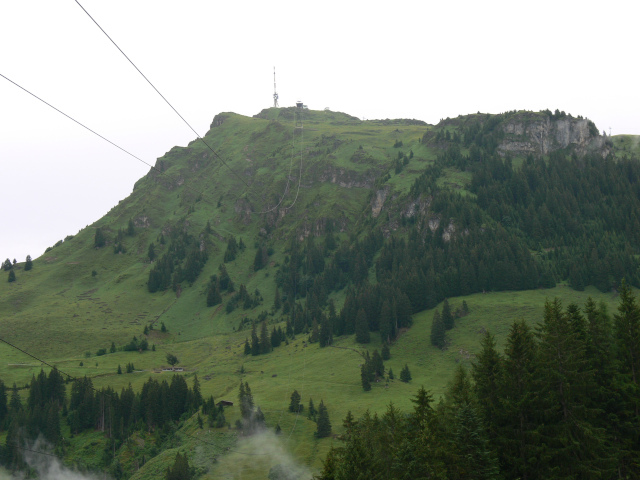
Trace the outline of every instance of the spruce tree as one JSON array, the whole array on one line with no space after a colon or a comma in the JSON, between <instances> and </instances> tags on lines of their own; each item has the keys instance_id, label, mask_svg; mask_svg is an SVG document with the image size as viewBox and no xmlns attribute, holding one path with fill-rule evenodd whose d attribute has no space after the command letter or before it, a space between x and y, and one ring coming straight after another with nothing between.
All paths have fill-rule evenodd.
<instances>
[{"instance_id":1,"label":"spruce tree","mask_svg":"<svg viewBox=\"0 0 640 480\"><path fill-rule=\"evenodd\" d=\"M270 335L271 346L273 350L274 349L280 346L282 340L280 334L281 330L277 330L275 326L274 326Z\"/></svg>"},{"instance_id":2,"label":"spruce tree","mask_svg":"<svg viewBox=\"0 0 640 480\"><path fill-rule=\"evenodd\" d=\"M32 269L33 265L32 259L30 255L27 255L25 264L24 269L26 271L28 271Z\"/></svg>"},{"instance_id":3,"label":"spruce tree","mask_svg":"<svg viewBox=\"0 0 640 480\"><path fill-rule=\"evenodd\" d=\"M255 322L252 327L251 338L251 352L252 356L256 356L260 354L261 349L260 348L260 342L259 338L257 334Z\"/></svg>"},{"instance_id":4,"label":"spruce tree","mask_svg":"<svg viewBox=\"0 0 640 480\"><path fill-rule=\"evenodd\" d=\"M381 341L385 344L392 340L392 335L393 323L391 307L388 300L385 300L383 303L380 311L379 324Z\"/></svg>"},{"instance_id":5,"label":"spruce tree","mask_svg":"<svg viewBox=\"0 0 640 480\"><path fill-rule=\"evenodd\" d=\"M149 244L147 256L151 262L156 258L155 250L155 246L153 242L152 242Z\"/></svg>"},{"instance_id":6,"label":"spruce tree","mask_svg":"<svg viewBox=\"0 0 640 480\"><path fill-rule=\"evenodd\" d=\"M6 416L7 418L8 411L7 390L5 384L0 379L0 429L4 424Z\"/></svg>"},{"instance_id":7,"label":"spruce tree","mask_svg":"<svg viewBox=\"0 0 640 480\"><path fill-rule=\"evenodd\" d=\"M16 281L16 277L15 273L13 269L12 268L9 272L8 277L8 282L11 283L15 281Z\"/></svg>"},{"instance_id":8,"label":"spruce tree","mask_svg":"<svg viewBox=\"0 0 640 480\"><path fill-rule=\"evenodd\" d=\"M317 421L317 429L315 433L316 437L321 438L331 435L332 430L327 409L322 400L318 408Z\"/></svg>"},{"instance_id":9,"label":"spruce tree","mask_svg":"<svg viewBox=\"0 0 640 480\"><path fill-rule=\"evenodd\" d=\"M371 360L371 366L374 372L377 377L384 377L385 369L382 358L376 349L373 354Z\"/></svg>"},{"instance_id":10,"label":"spruce tree","mask_svg":"<svg viewBox=\"0 0 640 480\"><path fill-rule=\"evenodd\" d=\"M384 343L381 352L381 356L384 361L386 361L390 359L390 350L388 345Z\"/></svg>"},{"instance_id":11,"label":"spruce tree","mask_svg":"<svg viewBox=\"0 0 640 480\"><path fill-rule=\"evenodd\" d=\"M541 440L548 448L544 448L541 462L544 467L543 476L561 478L592 478L603 475L610 478L611 471L605 474L606 441L603 430L595 427L594 422L602 412L590 407L590 395L595 389L593 372L589 370L585 355L586 346L579 331L575 330L569 314L563 311L559 299L546 303L544 319L539 328L539 351L538 360L539 368L538 411L542 412Z\"/></svg>"},{"instance_id":12,"label":"spruce tree","mask_svg":"<svg viewBox=\"0 0 640 480\"><path fill-rule=\"evenodd\" d=\"M401 371L400 378L401 381L407 383L411 381L412 377L409 368L407 364L405 364L405 365Z\"/></svg>"},{"instance_id":13,"label":"spruce tree","mask_svg":"<svg viewBox=\"0 0 640 480\"><path fill-rule=\"evenodd\" d=\"M499 477L499 464L495 453L491 448L483 423L475 407L467 402L463 402L456 411L454 418L454 443L456 461L449 466L453 478L467 478L492 480Z\"/></svg>"},{"instance_id":14,"label":"spruce tree","mask_svg":"<svg viewBox=\"0 0 640 480\"><path fill-rule=\"evenodd\" d=\"M310 398L309 401L308 410L308 414L307 418L315 421L316 419L317 410L315 408L312 398Z\"/></svg>"},{"instance_id":15,"label":"spruce tree","mask_svg":"<svg viewBox=\"0 0 640 480\"><path fill-rule=\"evenodd\" d=\"M495 339L489 332L485 332L481 342L482 349L476 360L472 365L472 375L475 382L474 391L477 398L482 400L479 405L486 427L487 425L489 438L493 441L497 435L496 431L500 412L502 408L500 396L499 384L502 374L502 360L495 347L496 345Z\"/></svg>"},{"instance_id":16,"label":"spruce tree","mask_svg":"<svg viewBox=\"0 0 640 480\"><path fill-rule=\"evenodd\" d=\"M290 398L291 398L289 409L290 412L297 413L301 411L301 406L300 404L301 396L295 389Z\"/></svg>"},{"instance_id":17,"label":"spruce tree","mask_svg":"<svg viewBox=\"0 0 640 480\"><path fill-rule=\"evenodd\" d=\"M106 243L106 239L104 233L103 233L101 228L97 227L95 232L94 239L94 244L95 248L99 248L103 247Z\"/></svg>"},{"instance_id":18,"label":"spruce tree","mask_svg":"<svg viewBox=\"0 0 640 480\"><path fill-rule=\"evenodd\" d=\"M281 307L281 301L279 289L276 285L275 299L274 297L274 304L273 306L275 311L278 311Z\"/></svg>"},{"instance_id":19,"label":"spruce tree","mask_svg":"<svg viewBox=\"0 0 640 480\"><path fill-rule=\"evenodd\" d=\"M271 342L267 328L266 321L263 321L261 325L260 344L260 353L263 354L269 353L271 350Z\"/></svg>"},{"instance_id":20,"label":"spruce tree","mask_svg":"<svg viewBox=\"0 0 640 480\"><path fill-rule=\"evenodd\" d=\"M355 326L356 342L360 343L365 344L370 342L369 326L364 309L361 308L358 312L356 316L355 322Z\"/></svg>"},{"instance_id":21,"label":"spruce tree","mask_svg":"<svg viewBox=\"0 0 640 480\"><path fill-rule=\"evenodd\" d=\"M193 410L198 410L202 404L203 400L201 392L199 378L198 380L197 374L194 374L194 377L191 397L192 407Z\"/></svg>"},{"instance_id":22,"label":"spruce tree","mask_svg":"<svg viewBox=\"0 0 640 480\"><path fill-rule=\"evenodd\" d=\"M312 324L312 328L311 333L309 337L309 341L310 343L314 343L318 342L319 338L319 327L316 318L314 317Z\"/></svg>"},{"instance_id":23,"label":"spruce tree","mask_svg":"<svg viewBox=\"0 0 640 480\"><path fill-rule=\"evenodd\" d=\"M442 319L445 329L449 330L453 329L454 325L454 318L449 304L448 299L445 299L443 304L442 311Z\"/></svg>"},{"instance_id":24,"label":"spruce tree","mask_svg":"<svg viewBox=\"0 0 640 480\"><path fill-rule=\"evenodd\" d=\"M533 335L525 320L513 322L507 337L503 365L504 375L500 376L499 389L502 407L499 412L500 417L492 428L498 428L497 449L506 478L534 478L538 476L540 465L538 458L540 451L537 416L538 412L536 379L537 375L537 347Z\"/></svg>"},{"instance_id":25,"label":"spruce tree","mask_svg":"<svg viewBox=\"0 0 640 480\"><path fill-rule=\"evenodd\" d=\"M240 410L242 418L246 420L250 419L254 409L254 403L252 393L248 382L243 383L241 380L239 388L239 396Z\"/></svg>"},{"instance_id":26,"label":"spruce tree","mask_svg":"<svg viewBox=\"0 0 640 480\"><path fill-rule=\"evenodd\" d=\"M328 319L322 314L322 318L320 326L319 339L319 343L320 347L325 347L333 343L332 333L331 329L331 325Z\"/></svg>"},{"instance_id":27,"label":"spruce tree","mask_svg":"<svg viewBox=\"0 0 640 480\"><path fill-rule=\"evenodd\" d=\"M432 322L431 332L430 339L432 345L437 347L441 349L446 345L445 328L443 320L438 310L435 310Z\"/></svg>"},{"instance_id":28,"label":"spruce tree","mask_svg":"<svg viewBox=\"0 0 640 480\"><path fill-rule=\"evenodd\" d=\"M173 466L168 468L165 476L165 480L191 480L191 473L186 454L184 456L177 452L175 460Z\"/></svg>"},{"instance_id":29,"label":"spruce tree","mask_svg":"<svg viewBox=\"0 0 640 480\"><path fill-rule=\"evenodd\" d=\"M370 375L367 364L366 363L361 366L361 383L364 390L365 391L370 391L371 389L371 384L369 379Z\"/></svg>"},{"instance_id":30,"label":"spruce tree","mask_svg":"<svg viewBox=\"0 0 640 480\"><path fill-rule=\"evenodd\" d=\"M220 292L220 288L218 280L210 282L207 292L207 297L206 302L208 307L214 306L219 304L223 301Z\"/></svg>"},{"instance_id":31,"label":"spruce tree","mask_svg":"<svg viewBox=\"0 0 640 480\"><path fill-rule=\"evenodd\" d=\"M620 300L617 312L614 316L614 325L616 352L618 371L614 379L615 385L608 396L611 400L617 396L616 409L616 422L611 424L614 428L614 438L619 439L621 452L620 467L621 472L631 472L638 461L638 448L633 446L640 444L640 308L629 286L624 280L619 288Z\"/></svg>"}]
</instances>

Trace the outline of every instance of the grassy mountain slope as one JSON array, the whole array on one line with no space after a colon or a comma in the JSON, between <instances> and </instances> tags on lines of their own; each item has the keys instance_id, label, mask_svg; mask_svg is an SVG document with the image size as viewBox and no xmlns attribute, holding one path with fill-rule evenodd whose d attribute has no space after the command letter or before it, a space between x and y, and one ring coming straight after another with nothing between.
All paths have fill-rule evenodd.
<instances>
[{"instance_id":1,"label":"grassy mountain slope","mask_svg":"<svg viewBox=\"0 0 640 480\"><path fill-rule=\"evenodd\" d=\"M426 194L410 195L415 182L449 150L456 137L474 138L473 142L459 144L461 155L473 155L475 145L508 156L516 167L539 145L545 155L560 151L606 155L611 147L581 119L554 118L546 113L513 112L499 116L473 115L445 120L435 127L415 120L361 120L339 112L283 109L266 109L252 119L231 113L217 114L205 139L217 155L199 140L171 150L156 162L156 168L137 182L131 195L98 221L35 260L33 270L25 272L22 263L16 267L17 282L0 282L0 306L3 337L73 376L91 376L97 388L110 385L117 391L130 384L138 391L150 375L165 379L166 353L176 354L189 380L197 372L205 396L236 401L239 380L248 381L271 429L280 424L283 434L274 441L283 459L288 455L312 471L319 467L333 440L313 438L316 423L286 411L292 390L298 389L306 406L310 397L328 406L335 433L341 433L341 420L350 409L356 417L368 409L382 412L390 401L405 410L411 408L409 399L421 384L440 396L456 364L472 362L482 331L490 330L502 344L510 321L520 318L538 322L545 299L557 296L582 305L589 294L615 307L615 297L590 287L579 293L561 282L556 288L513 292L474 293L451 301L456 306L465 298L471 310L448 335L448 348L442 351L429 344L433 307L414 314L412 328L402 332L392 347L392 358L384 365L398 375L406 363L414 376L410 385L394 380L374 385L371 392L363 393L359 375L360 351L382 347L379 335L372 332L372 343L366 346L355 343L353 335L336 337L333 346L321 349L302 334L266 355L244 356L244 339L250 335L250 322L264 311L271 325L285 327L286 316L272 310L279 271L289 262L291 238L303 243L308 236L324 240L330 231L338 242L353 243L377 227L386 235L405 235L413 222L445 221ZM237 439L235 429L198 430L192 417L177 435L205 478L263 478L278 459L264 446ZM150 293L147 286L150 271L184 231L209 257L194 282L181 281L179 288ZM223 292L223 304L206 307L209 278L219 272L230 235L247 245L226 267L237 288L243 283L251 295L258 290L263 302L255 308L225 311L232 294ZM144 452L150 460L133 478L155 478L172 462L178 445L151 455L152 436L122 448L121 462L133 473L135 460ZM24 386L41 367L36 361L0 343L0 380ZM436 187L475 201L471 168L441 160ZM85 451L92 441L103 448L102 434L72 439L67 457L100 469L99 460ZM154 326L147 339L157 350L142 353L120 351L96 357L97 349L126 345L134 335L141 339L145 324ZM637 146L629 138L613 137L613 151L633 155ZM265 267L254 272L255 251L263 245L271 251ZM502 229L501 224L488 214L482 218L482 229ZM133 361L137 372L117 376L117 367ZM98 227L106 235L107 245L95 249L94 240ZM345 289L329 292L339 309L346 295ZM234 406L226 414L232 426L239 414ZM149 261L148 250L152 241L156 248L156 262ZM373 284L378 281L373 266L367 275ZM126 252L114 254L118 241ZM550 139L535 144L542 132ZM131 220L135 235L125 233ZM271 454L257 457L244 454L257 452ZM163 322L169 332L159 332Z\"/></svg>"}]
</instances>

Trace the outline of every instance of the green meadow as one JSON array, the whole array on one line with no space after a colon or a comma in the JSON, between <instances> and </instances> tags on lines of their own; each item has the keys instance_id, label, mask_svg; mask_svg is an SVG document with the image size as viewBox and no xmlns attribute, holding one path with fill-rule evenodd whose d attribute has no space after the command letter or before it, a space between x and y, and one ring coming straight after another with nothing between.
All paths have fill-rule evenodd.
<instances>
[{"instance_id":1,"label":"green meadow","mask_svg":"<svg viewBox=\"0 0 640 480\"><path fill-rule=\"evenodd\" d=\"M342 420L350 410L356 418L368 411L382 413L391 402L404 412L412 408L411 398L422 385L440 399L459 364L471 368L484 331L493 333L501 350L513 321L523 319L533 325L541 320L545 301L555 298L582 306L590 296L616 310L617 298L590 287L580 293L561 283L556 288L513 292L487 292L449 299L454 310L466 301L470 313L455 320L455 328L447 332L447 347L441 351L429 343L434 308L414 314L411 327L403 331L391 346L391 359L385 362L386 371L393 370L396 379L377 382L365 393L359 376L364 352L383 348L377 331L368 345L356 344L354 336L335 337L333 345L321 348L302 333L265 355L244 356L244 340L251 335L251 323L264 311L269 329L285 326L285 317L273 308L278 271L288 260L290 238L323 237L327 222L332 222L337 242L363 237L375 222L371 215L373 198L380 189L387 189L385 208L391 212L428 165L434 164L440 148L422 143L422 138L436 127L408 120L363 120L334 111L303 111L303 129L296 129L295 109L267 109L253 119L226 112L215 117L223 121L204 136L228 166L221 163L202 142L194 141L184 148L175 147L157 162L156 169L138 181L131 195L94 223L37 258L30 272L18 263L15 282L0 281L0 337L31 355L0 342L0 378L9 388L15 383L24 402L31 377L52 364L69 377L91 377L95 389L110 387L119 392L130 384L138 392L149 378L170 380L173 374L184 375L190 387L197 373L203 396L237 403L239 382L249 382L255 401L265 415L269 433L244 439L233 425L241 418L237 405L226 409L227 428L198 428L196 415L184 421L171 445L159 445L153 432L140 432L125 441L118 458L139 480L161 478L178 451L185 452L203 479L226 478L261 479L278 463L297 465L302 476L318 472L327 453L343 431ZM155 243L156 259L167 252L171 234L183 228L200 240L208 223L212 231L206 246L209 259L194 283L149 294L147 281L154 264L148 258L149 243ZM207 308L205 299L210 277L219 273L229 235L243 241L247 248L225 266L234 283L263 298L260 306L225 312L231 294L224 291L222 304ZM82 468L99 469L106 438L101 431L73 436L63 420L63 435L66 440L65 463ZM309 400L327 405L334 436L318 440L314 435L316 424L305 415ZM447 166L437 186L470 195L471 173ZM264 244L273 249L265 268L253 271L255 249ZM638 153L637 139L616 135L613 146L620 152ZM136 234L122 237L126 252L114 254L114 237L133 220ZM147 336L149 351L121 351L135 336L142 340L145 327L151 328ZM297 415L287 411L293 390L299 391L306 411ZM106 246L95 249L94 236L99 227L109 239ZM168 372L167 353L177 356L181 373ZM413 156L399 173L394 172L398 153ZM411 369L412 381L404 384L398 378L405 364ZM340 310L346 294L343 290L329 294ZM117 369L133 363L133 373L117 374ZM99 349L109 352L112 342L118 351L97 356ZM454 125L446 126L450 134L460 130ZM368 278L375 283L373 268Z\"/></svg>"}]
</instances>

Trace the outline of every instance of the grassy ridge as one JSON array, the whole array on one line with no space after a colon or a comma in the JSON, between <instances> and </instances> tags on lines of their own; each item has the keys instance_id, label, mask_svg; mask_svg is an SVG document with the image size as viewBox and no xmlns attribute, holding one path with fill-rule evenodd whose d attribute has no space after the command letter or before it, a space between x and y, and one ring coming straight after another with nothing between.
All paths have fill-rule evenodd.
<instances>
[{"instance_id":1,"label":"grassy ridge","mask_svg":"<svg viewBox=\"0 0 640 480\"><path fill-rule=\"evenodd\" d=\"M349 409L357 417L367 410L382 412L391 401L404 411L411 408L410 398L421 384L440 397L456 365L472 363L483 330L494 332L501 348L512 320L523 318L532 323L540 320L545 299L556 297L582 305L589 294L615 307L615 299L591 289L578 293L563 285L550 290L478 294L464 297L471 310L448 335L450 345L443 352L431 346L429 339L433 309L417 313L412 327L401 335L391 350L392 358L386 364L397 376L406 363L414 378L409 385L396 380L375 384L370 392L363 392L360 382L361 351L382 348L376 333L369 346L356 345L353 336L337 338L333 347L321 349L300 336L265 356L245 357L242 350L249 330L239 330L242 319L270 311L275 292L274 279L279 265L285 263L287 239L322 233L325 222L334 221L340 240L371 222L371 200L383 185L390 200L404 195L440 149L420 143L424 134L435 127L404 121L364 121L336 112L304 111L304 130L295 130L294 109L268 109L254 119L224 112L205 138L228 164L226 168L201 142L195 141L185 148L174 148L156 163L163 174L153 171L138 181L131 195L95 223L36 260L30 273L18 268L16 283L0 282L1 336L72 375L92 377L95 388L110 386L118 391L130 383L137 391L149 377L170 379L171 373L162 372L167 352L177 355L189 385L196 371L205 396L236 401L239 380L248 381L272 431L279 423L283 435L263 443L237 439L235 429L199 430L192 417L178 434L183 446L173 445L150 460L133 478L144 479L159 478L180 447L189 453L190 462L209 472L203 478L264 478L270 467L290 457L310 471L317 470L334 439L314 439L315 422L287 412L291 392L297 388L306 407L311 396L316 406L323 400L328 407L335 434L342 433L341 422ZM151 266L147 256L149 243L154 242L158 257L168 250L158 242L163 234L168 242L172 230L184 228L197 237L209 222L213 230L208 246L209 259L197 280L178 294L171 290L149 294L146 284ZM255 309L224 312L230 294L223 294L223 304L207 309L205 299L208 278L218 272L229 234L242 239L248 248L226 267L237 288L243 282L251 294L258 288L265 301ZM0 378L7 384L25 385L42 367L36 360L0 343ZM67 460L97 466L95 452L104 447L104 437L97 432L72 438ZM156 352L119 352L96 357L97 349L124 345L151 323L156 326L147 339L156 346ZM466 194L471 174L447 167L438 184ZM275 250L264 270L252 271L256 246L265 240ZM130 218L136 223L136 235L124 239L126 254L113 254L113 239L119 229L125 229ZM150 448L154 441L150 436L133 440L121 456L125 463L137 449ZM399 174L393 171L398 152L415 155ZM110 241L104 248L94 249L94 233L99 226ZM136 372L117 376L117 366L134 363ZM232 426L239 417L237 406L227 409L227 420ZM269 324L283 326L280 314L268 315ZM344 299L344 291L332 294L339 307ZM269 209L282 202L278 212L248 214ZM166 335L159 332L161 321L170 329ZM384 183L375 182L388 172L391 177ZM620 149L633 148L622 139ZM246 455L266 451L267 455Z\"/></svg>"}]
</instances>

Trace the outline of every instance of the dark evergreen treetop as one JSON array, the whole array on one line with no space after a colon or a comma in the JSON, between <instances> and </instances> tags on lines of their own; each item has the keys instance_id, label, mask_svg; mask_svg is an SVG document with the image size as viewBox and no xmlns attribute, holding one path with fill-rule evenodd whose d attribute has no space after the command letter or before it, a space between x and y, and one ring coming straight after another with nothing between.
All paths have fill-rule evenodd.
<instances>
[{"instance_id":1,"label":"dark evergreen treetop","mask_svg":"<svg viewBox=\"0 0 640 480\"><path fill-rule=\"evenodd\" d=\"M318 408L317 419L317 429L315 433L316 437L321 438L331 435L332 429L329 417L328 411L322 399Z\"/></svg>"}]
</instances>

